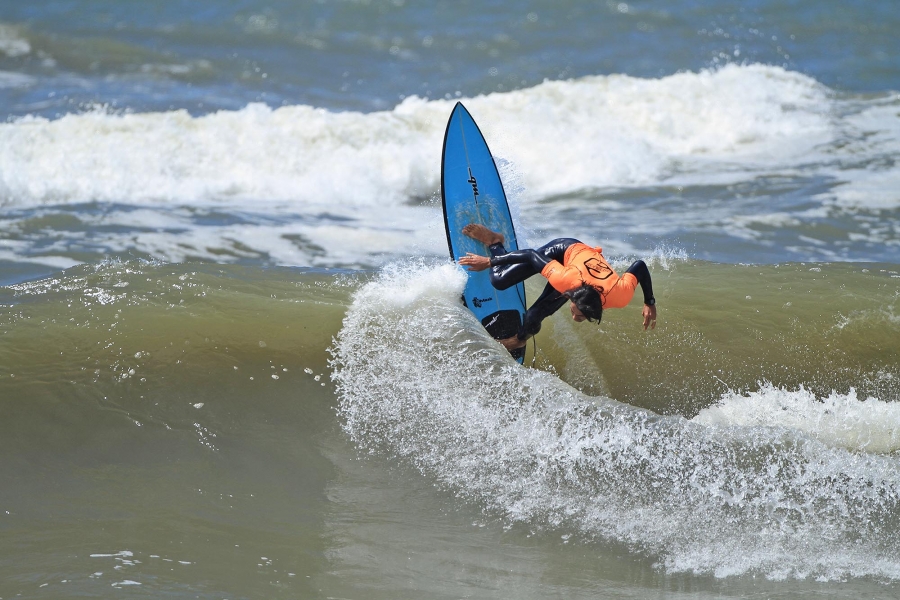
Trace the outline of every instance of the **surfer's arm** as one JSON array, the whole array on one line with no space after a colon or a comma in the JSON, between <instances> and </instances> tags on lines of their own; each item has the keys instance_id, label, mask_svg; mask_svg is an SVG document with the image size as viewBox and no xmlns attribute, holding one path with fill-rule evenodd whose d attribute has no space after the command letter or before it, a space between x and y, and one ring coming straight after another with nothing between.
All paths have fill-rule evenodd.
<instances>
[{"instance_id":1,"label":"surfer's arm","mask_svg":"<svg viewBox=\"0 0 900 600\"><path fill-rule=\"evenodd\" d=\"M632 274L637 280L641 287L644 297L644 306L642 311L643 323L643 327L646 331L649 325L651 329L656 327L657 311L652 286L652 282L649 270L643 260L638 260L632 264L626 272Z\"/></svg>"},{"instance_id":2,"label":"surfer's arm","mask_svg":"<svg viewBox=\"0 0 900 600\"><path fill-rule=\"evenodd\" d=\"M641 287L644 298L644 304L650 306L655 306L655 300L652 287L652 279L648 268L643 260L638 260L633 263L626 272L632 274L637 280Z\"/></svg>"}]
</instances>

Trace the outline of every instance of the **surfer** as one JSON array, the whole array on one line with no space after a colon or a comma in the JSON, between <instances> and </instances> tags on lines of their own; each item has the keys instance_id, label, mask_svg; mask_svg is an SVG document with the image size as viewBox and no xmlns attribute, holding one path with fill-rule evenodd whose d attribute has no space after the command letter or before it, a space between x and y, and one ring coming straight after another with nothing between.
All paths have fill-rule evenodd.
<instances>
[{"instance_id":1,"label":"surfer","mask_svg":"<svg viewBox=\"0 0 900 600\"><path fill-rule=\"evenodd\" d=\"M602 249L591 247L574 238L558 238L537 249L523 249L507 253L504 247L504 236L479 224L469 224L462 228L462 233L486 245L491 253L490 257L469 253L458 262L473 271L480 271L490 268L490 282L497 290L504 290L538 273L547 278L549 282L540 296L525 313L523 324L516 335L499 341L509 350L524 347L528 338L536 334L541 328L541 321L555 312L569 301L573 320L599 322L604 308L620 308L626 306L632 298L639 283L644 295L643 328L655 328L657 314L649 270L643 260L635 261L620 278L602 256Z\"/></svg>"}]
</instances>

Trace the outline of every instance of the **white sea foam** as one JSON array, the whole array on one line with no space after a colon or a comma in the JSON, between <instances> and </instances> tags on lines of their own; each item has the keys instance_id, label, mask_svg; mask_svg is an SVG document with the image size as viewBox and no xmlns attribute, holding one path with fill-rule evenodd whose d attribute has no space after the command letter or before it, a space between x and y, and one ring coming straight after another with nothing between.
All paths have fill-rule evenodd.
<instances>
[{"instance_id":1,"label":"white sea foam","mask_svg":"<svg viewBox=\"0 0 900 600\"><path fill-rule=\"evenodd\" d=\"M784 428L801 432L830 446L875 453L891 453L900 450L900 404L884 402L875 398L859 399L855 391L845 394L833 393L821 399L805 389L790 391L767 385L757 391L746 394L728 393L716 405L703 410L694 418L694 422L721 427L757 427Z\"/></svg>"},{"instance_id":2,"label":"white sea foam","mask_svg":"<svg viewBox=\"0 0 900 600\"><path fill-rule=\"evenodd\" d=\"M900 143L900 95L895 95L867 103L850 103L851 112L842 119L842 138L846 140L846 145L841 151L847 155L860 157L860 161L841 170L838 176L842 183L828 193L821 194L819 198L829 204L845 209L895 210L900 206L900 169L896 168L892 157L897 155Z\"/></svg>"},{"instance_id":3,"label":"white sea foam","mask_svg":"<svg viewBox=\"0 0 900 600\"><path fill-rule=\"evenodd\" d=\"M307 106L289 106L273 109L261 104L195 117L182 110L163 113L117 114L101 110L54 119L27 117L0 126L0 204L21 206L90 201L193 204L276 201L307 205L385 206L433 196L439 189L441 139L453 101L409 97L390 111L365 114L352 112L335 113ZM730 65L718 70L647 79L616 75L547 82L528 89L464 99L486 136L494 154L509 161L521 178L520 187L530 199L596 187L644 185L667 181L740 179L761 166L798 164L810 160L810 151L834 139L833 102L828 90L809 77L776 67Z\"/></svg>"},{"instance_id":4,"label":"white sea foam","mask_svg":"<svg viewBox=\"0 0 900 600\"><path fill-rule=\"evenodd\" d=\"M0 53L4 54L9 57L17 57L26 55L31 52L31 44L18 28L8 24L0 23Z\"/></svg>"},{"instance_id":5,"label":"white sea foam","mask_svg":"<svg viewBox=\"0 0 900 600\"><path fill-rule=\"evenodd\" d=\"M833 396L821 411L811 398L765 389L753 398L773 405L771 410L742 407L739 397L725 398L738 414L799 413L789 424L773 416L760 419L776 425L739 425L736 418L711 410L694 422L678 417L664 417L601 397L587 397L548 373L518 366L486 333L457 300L463 283L445 267L430 270L418 265L396 265L359 290L334 343L332 367L344 429L362 451L390 454L511 525L521 522L533 531L552 530L586 540L610 540L654 557L665 570L727 576L757 573L774 580L790 578L832 580L869 576L900 580L900 540L894 524L900 512L900 471L894 457L873 453L873 449L892 450L897 446L888 432L875 426L880 417L896 423L896 412L878 401ZM827 435L829 427L849 433Z\"/></svg>"},{"instance_id":6,"label":"white sea foam","mask_svg":"<svg viewBox=\"0 0 900 600\"><path fill-rule=\"evenodd\" d=\"M4 71L0 71L0 89L5 88L23 88L32 86L37 81L34 77L20 73Z\"/></svg>"}]
</instances>

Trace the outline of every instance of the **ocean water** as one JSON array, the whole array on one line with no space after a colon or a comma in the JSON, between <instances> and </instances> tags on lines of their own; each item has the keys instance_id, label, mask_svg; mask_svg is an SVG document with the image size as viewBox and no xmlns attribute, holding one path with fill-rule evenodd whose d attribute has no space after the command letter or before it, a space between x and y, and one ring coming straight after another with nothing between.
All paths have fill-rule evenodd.
<instances>
[{"instance_id":1,"label":"ocean water","mask_svg":"<svg viewBox=\"0 0 900 600\"><path fill-rule=\"evenodd\" d=\"M297 598L895 598L900 591L900 111L900 14L892 2L498 2L321 1L0 2L0 597ZM445 122L457 100L469 108L497 158L523 247L567 235L600 245L618 268L644 257L651 269L660 311L656 330L641 331L639 303L607 315L599 328L554 315L529 347L525 367L515 364L458 302L465 274L449 262L440 208L440 154Z\"/></svg>"}]
</instances>

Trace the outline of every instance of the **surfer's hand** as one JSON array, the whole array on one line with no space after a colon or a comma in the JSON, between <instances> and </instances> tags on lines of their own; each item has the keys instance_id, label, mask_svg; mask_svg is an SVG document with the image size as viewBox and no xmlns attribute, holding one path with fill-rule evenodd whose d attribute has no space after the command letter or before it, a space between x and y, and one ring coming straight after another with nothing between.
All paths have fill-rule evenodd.
<instances>
[{"instance_id":1,"label":"surfer's hand","mask_svg":"<svg viewBox=\"0 0 900 600\"><path fill-rule=\"evenodd\" d=\"M470 271L481 271L490 268L490 258L468 252L466 256L459 259L459 264L461 265L468 266Z\"/></svg>"},{"instance_id":2,"label":"surfer's hand","mask_svg":"<svg viewBox=\"0 0 900 600\"><path fill-rule=\"evenodd\" d=\"M508 350L512 350L525 347L527 340L520 340L517 335L509 338L501 339L497 340Z\"/></svg>"},{"instance_id":3,"label":"surfer's hand","mask_svg":"<svg viewBox=\"0 0 900 600\"><path fill-rule=\"evenodd\" d=\"M643 305L643 327L645 331L648 327L648 326L652 329L654 329L656 325L657 313L655 304L654 306Z\"/></svg>"}]
</instances>

